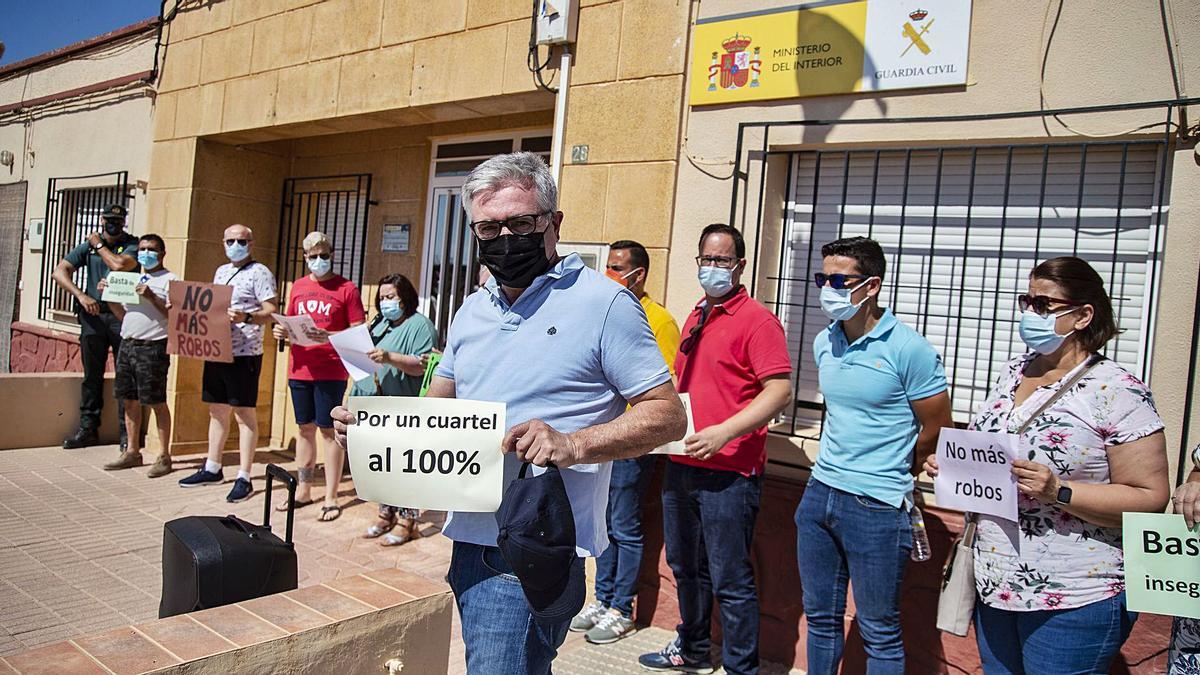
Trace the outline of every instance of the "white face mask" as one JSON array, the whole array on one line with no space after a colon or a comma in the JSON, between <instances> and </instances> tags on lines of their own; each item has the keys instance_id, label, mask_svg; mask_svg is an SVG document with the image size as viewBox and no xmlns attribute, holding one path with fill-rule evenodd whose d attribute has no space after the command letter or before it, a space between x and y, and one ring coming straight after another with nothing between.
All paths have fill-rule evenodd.
<instances>
[{"instance_id":1,"label":"white face mask","mask_svg":"<svg viewBox=\"0 0 1200 675\"><path fill-rule=\"evenodd\" d=\"M332 260L323 258L307 258L307 265L311 272L318 277L322 277L330 271L332 266Z\"/></svg>"}]
</instances>

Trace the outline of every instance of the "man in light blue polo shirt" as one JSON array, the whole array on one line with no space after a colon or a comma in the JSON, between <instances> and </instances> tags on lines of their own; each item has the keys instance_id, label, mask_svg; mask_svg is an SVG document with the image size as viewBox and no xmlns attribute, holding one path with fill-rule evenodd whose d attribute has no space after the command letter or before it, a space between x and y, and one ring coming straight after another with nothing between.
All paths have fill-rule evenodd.
<instances>
[{"instance_id":1,"label":"man in light blue polo shirt","mask_svg":"<svg viewBox=\"0 0 1200 675\"><path fill-rule=\"evenodd\" d=\"M814 339L814 351L826 413L817 461L796 513L798 557L808 629L807 652L809 674L836 674L842 656L847 582L851 582L869 672L876 674L904 673L904 654L899 615L900 586L912 546L909 512L912 502L913 478L927 455L933 451L941 428L952 424L947 386L940 356L923 337L877 304L886 264L882 248L872 239L853 237L832 242L822 247L823 271L815 275L823 310L834 322Z\"/></svg>"},{"instance_id":2,"label":"man in light blue polo shirt","mask_svg":"<svg viewBox=\"0 0 1200 675\"><path fill-rule=\"evenodd\" d=\"M686 416L639 301L632 294L584 265L576 253L561 258L555 253L562 213L557 210L557 190L546 164L534 153L495 156L476 167L464 182L462 194L483 263L493 275L484 287L469 296L453 319L444 353L426 396L505 402L510 426L504 440L506 483L514 479L523 460L542 467L551 462L560 468L575 522L577 558L572 563L582 569L583 557L599 555L607 545L606 514L611 460L642 455L664 443L684 436ZM549 621L532 614L522 589L496 545L498 529L495 513L451 512L443 532L455 542L448 577L460 612L468 673L547 673L572 620ZM354 420L343 407L335 411L340 442L344 442L344 425Z\"/></svg>"}]
</instances>

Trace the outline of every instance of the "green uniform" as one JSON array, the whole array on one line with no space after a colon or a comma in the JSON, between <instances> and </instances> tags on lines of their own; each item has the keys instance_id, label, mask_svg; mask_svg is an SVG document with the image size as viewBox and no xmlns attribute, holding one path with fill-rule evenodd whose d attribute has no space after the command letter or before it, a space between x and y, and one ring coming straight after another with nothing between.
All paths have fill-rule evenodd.
<instances>
[{"instance_id":1,"label":"green uniform","mask_svg":"<svg viewBox=\"0 0 1200 675\"><path fill-rule=\"evenodd\" d=\"M377 347L386 351L412 356L420 356L431 351L437 344L438 336L436 326L424 315L416 313L406 318L399 326L393 326L386 320L378 321L371 329L372 337ZM417 396L421 386L422 377L408 375L391 365L384 365L373 378L363 380L355 384L351 392L353 396L375 395L394 396Z\"/></svg>"}]
</instances>

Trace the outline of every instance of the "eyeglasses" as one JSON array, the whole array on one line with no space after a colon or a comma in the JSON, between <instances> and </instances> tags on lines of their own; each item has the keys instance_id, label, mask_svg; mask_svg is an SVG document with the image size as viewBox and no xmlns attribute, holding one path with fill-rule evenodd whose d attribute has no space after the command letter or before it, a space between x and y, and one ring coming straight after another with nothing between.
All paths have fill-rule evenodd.
<instances>
[{"instance_id":1,"label":"eyeglasses","mask_svg":"<svg viewBox=\"0 0 1200 675\"><path fill-rule=\"evenodd\" d=\"M702 311L700 321L690 329L688 336L683 339L679 345L679 350L683 355L688 355L698 341L703 327L705 324L708 316L712 311L710 307L707 311Z\"/></svg>"},{"instance_id":2,"label":"eyeglasses","mask_svg":"<svg viewBox=\"0 0 1200 675\"><path fill-rule=\"evenodd\" d=\"M227 246L231 246L235 244L244 245L242 246L248 245L249 241L248 239L238 238L232 238L228 239L225 239L224 242Z\"/></svg>"},{"instance_id":3,"label":"eyeglasses","mask_svg":"<svg viewBox=\"0 0 1200 675\"><path fill-rule=\"evenodd\" d=\"M329 253L319 253L317 254L312 254L306 256L308 260L317 260L315 259L329 260L331 256Z\"/></svg>"},{"instance_id":4,"label":"eyeglasses","mask_svg":"<svg viewBox=\"0 0 1200 675\"><path fill-rule=\"evenodd\" d=\"M833 273L835 274L814 273L814 282L817 288L822 288L828 283L833 289L842 290L848 288L846 281L860 279L867 279L872 278L868 275Z\"/></svg>"},{"instance_id":5,"label":"eyeglasses","mask_svg":"<svg viewBox=\"0 0 1200 675\"><path fill-rule=\"evenodd\" d=\"M518 215L502 220L483 220L470 222L469 226L477 238L485 241L497 238L503 229L507 228L511 233L519 235L528 235L535 231L538 220L544 216L552 215L553 211Z\"/></svg>"},{"instance_id":6,"label":"eyeglasses","mask_svg":"<svg viewBox=\"0 0 1200 675\"><path fill-rule=\"evenodd\" d=\"M703 267L707 266L712 267L716 267L726 269L731 269L736 266L739 261L739 258L734 258L722 256L697 256L695 259L698 266Z\"/></svg>"},{"instance_id":7,"label":"eyeglasses","mask_svg":"<svg viewBox=\"0 0 1200 675\"><path fill-rule=\"evenodd\" d=\"M1031 309L1037 314L1044 317L1048 315L1051 311L1050 304L1057 304L1065 305L1064 309L1080 306L1080 303L1064 299L1048 296L1022 294L1018 296L1018 305L1021 312Z\"/></svg>"}]
</instances>

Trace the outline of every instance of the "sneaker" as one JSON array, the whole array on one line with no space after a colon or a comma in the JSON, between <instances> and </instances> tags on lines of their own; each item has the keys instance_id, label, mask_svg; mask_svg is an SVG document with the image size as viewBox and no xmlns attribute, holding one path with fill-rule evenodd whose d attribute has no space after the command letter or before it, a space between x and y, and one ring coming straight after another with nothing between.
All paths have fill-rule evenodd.
<instances>
[{"instance_id":1,"label":"sneaker","mask_svg":"<svg viewBox=\"0 0 1200 675\"><path fill-rule=\"evenodd\" d=\"M178 481L180 486L186 488L194 487L211 484L218 484L224 482L223 472L210 472L201 467L192 475Z\"/></svg>"},{"instance_id":2,"label":"sneaker","mask_svg":"<svg viewBox=\"0 0 1200 675\"><path fill-rule=\"evenodd\" d=\"M247 500L252 496L253 492L251 481L240 477L235 480L233 487L226 498L227 502L233 503Z\"/></svg>"},{"instance_id":3,"label":"sneaker","mask_svg":"<svg viewBox=\"0 0 1200 675\"><path fill-rule=\"evenodd\" d=\"M143 466L143 458L140 452L133 452L125 451L115 460L104 465L103 469L107 471L126 469Z\"/></svg>"},{"instance_id":4,"label":"sneaker","mask_svg":"<svg viewBox=\"0 0 1200 675\"><path fill-rule=\"evenodd\" d=\"M161 453L157 458L147 474L149 478L157 478L168 474L172 472L172 466L171 457Z\"/></svg>"},{"instance_id":5,"label":"sneaker","mask_svg":"<svg viewBox=\"0 0 1200 675\"><path fill-rule=\"evenodd\" d=\"M654 671L679 672L702 674L714 673L715 668L707 658L693 659L686 656L681 652L678 637L661 651L640 656L638 660L643 669Z\"/></svg>"},{"instance_id":6,"label":"sneaker","mask_svg":"<svg viewBox=\"0 0 1200 675\"><path fill-rule=\"evenodd\" d=\"M603 614L607 612L607 608L602 604L598 602L593 602L588 605L576 616L572 620L569 630L573 632L586 632L594 627Z\"/></svg>"},{"instance_id":7,"label":"sneaker","mask_svg":"<svg viewBox=\"0 0 1200 675\"><path fill-rule=\"evenodd\" d=\"M65 449L77 449L99 444L97 429L88 427L80 427L74 434L63 441L62 447Z\"/></svg>"},{"instance_id":8,"label":"sneaker","mask_svg":"<svg viewBox=\"0 0 1200 675\"><path fill-rule=\"evenodd\" d=\"M615 642L636 632L635 624L630 618L623 615L619 610L610 609L600 617L595 626L586 632L584 637L589 643L601 645Z\"/></svg>"}]
</instances>

